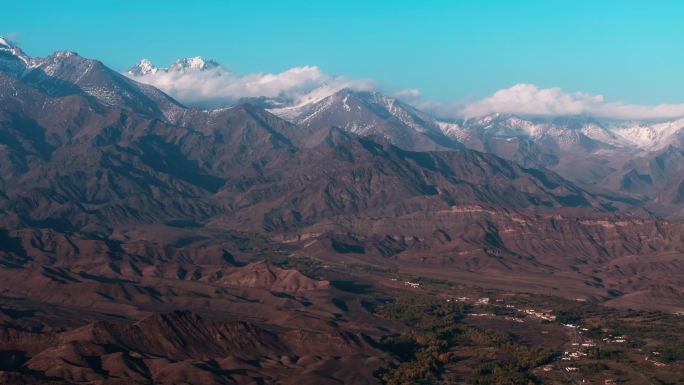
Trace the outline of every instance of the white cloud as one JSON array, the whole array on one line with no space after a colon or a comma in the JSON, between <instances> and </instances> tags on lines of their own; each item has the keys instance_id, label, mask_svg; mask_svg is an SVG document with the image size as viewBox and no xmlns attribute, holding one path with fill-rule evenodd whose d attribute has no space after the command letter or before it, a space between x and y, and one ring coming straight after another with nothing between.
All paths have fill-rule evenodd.
<instances>
[{"instance_id":1,"label":"white cloud","mask_svg":"<svg viewBox=\"0 0 684 385\"><path fill-rule=\"evenodd\" d=\"M517 84L510 88L501 90L486 98L466 105L461 112L465 117L475 117L489 114L494 112L503 113L515 113L529 115L574 115L584 113L588 106L600 105L604 103L603 97L579 93L568 94L557 88L542 89L534 85L528 84Z\"/></svg>"},{"instance_id":2,"label":"white cloud","mask_svg":"<svg viewBox=\"0 0 684 385\"><path fill-rule=\"evenodd\" d=\"M403 89L396 92L395 92L393 96L399 99L404 100L408 102L412 101L417 100L421 97L421 93L420 90L413 88L409 89Z\"/></svg>"},{"instance_id":3,"label":"white cloud","mask_svg":"<svg viewBox=\"0 0 684 385\"><path fill-rule=\"evenodd\" d=\"M158 69L142 75L134 75L129 72L125 74L137 81L155 86L184 103L208 107L224 106L233 103L241 98L258 97L267 97L271 98L280 97L294 101L316 89L321 88L339 89L345 87L365 89L371 86L368 81L360 81L350 80L343 77L328 75L315 66L294 67L278 73L255 73L243 75L236 74L220 66L199 69L195 68L185 68L181 70Z\"/></svg>"},{"instance_id":4,"label":"white cloud","mask_svg":"<svg viewBox=\"0 0 684 385\"><path fill-rule=\"evenodd\" d=\"M637 105L619 102L607 102L602 95L593 95L581 92L569 93L565 92L559 88L543 88L530 84L518 84L509 88L500 90L481 100L453 108L451 113L460 117L469 118L482 116L493 113L510 113L524 115L544 116L575 115L583 114L606 118L621 119L645 119L674 118L684 116L684 104Z\"/></svg>"}]
</instances>

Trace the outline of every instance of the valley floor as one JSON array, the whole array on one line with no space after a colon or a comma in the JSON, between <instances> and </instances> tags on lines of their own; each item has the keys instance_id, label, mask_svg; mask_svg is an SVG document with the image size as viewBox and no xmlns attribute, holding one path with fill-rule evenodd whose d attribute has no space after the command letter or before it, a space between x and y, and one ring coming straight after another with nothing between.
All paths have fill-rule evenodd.
<instances>
[{"instance_id":1,"label":"valley floor","mask_svg":"<svg viewBox=\"0 0 684 385\"><path fill-rule=\"evenodd\" d=\"M653 384L675 384L684 382L684 333L681 328L684 317L666 312L616 309L589 297L567 299L576 293L542 293L544 284L536 290L511 289L524 281L476 279L473 275L460 275L410 264L387 267L351 260L336 261L271 252L269 256L243 259L239 256L212 263L188 265L170 263L147 266L141 275L130 274L118 279L107 273L86 272L82 267L52 267L29 263L20 268L0 268L2 291L0 298L0 379L6 384L325 384L329 383L442 384Z\"/></svg>"}]
</instances>

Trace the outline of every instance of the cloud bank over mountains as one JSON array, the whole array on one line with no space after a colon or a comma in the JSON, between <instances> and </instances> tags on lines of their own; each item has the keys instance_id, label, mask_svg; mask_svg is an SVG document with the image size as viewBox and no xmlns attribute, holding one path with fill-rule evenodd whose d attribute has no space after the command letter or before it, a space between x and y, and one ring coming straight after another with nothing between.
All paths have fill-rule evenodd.
<instances>
[{"instance_id":1,"label":"cloud bank over mountains","mask_svg":"<svg viewBox=\"0 0 684 385\"><path fill-rule=\"evenodd\" d=\"M276 98L295 105L303 103L314 94L320 98L344 88L359 90L371 90L376 88L375 81L364 79L359 80L327 74L316 66L293 67L278 73L254 73L243 75L232 72L213 61L206 61L199 57L178 60L167 68L158 68L147 60L142 60L125 74L138 81L155 86L186 104L205 107L219 107L234 103L242 98ZM589 115L603 118L626 120L678 118L684 116L684 103L676 104L642 105L605 100L604 96L578 92L566 92L557 87L541 88L533 84L520 83L497 91L481 100L465 103L455 102L451 103L437 102L424 99L419 89L411 88L395 92L394 96L426 111L445 118L476 118L494 113L511 114L526 116L552 116Z\"/></svg>"},{"instance_id":2,"label":"cloud bank over mountains","mask_svg":"<svg viewBox=\"0 0 684 385\"><path fill-rule=\"evenodd\" d=\"M222 106L233 103L242 98L256 98L260 97L273 98L295 101L300 97L322 87L334 90L345 88L351 88L364 91L375 86L370 80L353 80L324 73L319 67L313 66L294 67L278 73L254 73L243 75L237 74L210 60L206 61L199 57L178 60L167 68L158 68L145 58L124 74L138 81L155 86L184 103L191 105L213 107Z\"/></svg>"},{"instance_id":3,"label":"cloud bank over mountains","mask_svg":"<svg viewBox=\"0 0 684 385\"><path fill-rule=\"evenodd\" d=\"M619 102L609 102L601 95L593 95L580 92L568 93L556 87L552 88L541 88L532 84L518 84L508 88L497 91L490 96L478 101L462 106L459 112L461 116L466 118L483 116L493 113L509 113L521 115L542 116L577 115L588 115L606 118L623 119L647 119L672 118L684 116L684 104L638 105Z\"/></svg>"}]
</instances>

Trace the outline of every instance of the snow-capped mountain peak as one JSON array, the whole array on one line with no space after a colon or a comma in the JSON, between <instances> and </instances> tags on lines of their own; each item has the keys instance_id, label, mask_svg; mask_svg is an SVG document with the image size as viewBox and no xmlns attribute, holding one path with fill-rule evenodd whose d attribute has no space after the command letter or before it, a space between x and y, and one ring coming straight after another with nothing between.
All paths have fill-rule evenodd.
<instances>
[{"instance_id":1,"label":"snow-capped mountain peak","mask_svg":"<svg viewBox=\"0 0 684 385\"><path fill-rule=\"evenodd\" d=\"M7 49L14 48L14 45L11 43L5 38L1 36L0 37L0 49Z\"/></svg>"},{"instance_id":2,"label":"snow-capped mountain peak","mask_svg":"<svg viewBox=\"0 0 684 385\"><path fill-rule=\"evenodd\" d=\"M330 111L352 121L357 120L361 126L364 118L382 116L384 120L391 117L418 132L426 132L426 125L433 126L434 119L409 105L389 96L384 95L374 90L357 90L347 87L332 88L328 87L322 87L311 92L299 100L300 104L293 106L292 110L298 112L298 116L293 120L306 123L324 111ZM289 115L281 110L273 110L273 112L282 116Z\"/></svg>"},{"instance_id":3,"label":"snow-capped mountain peak","mask_svg":"<svg viewBox=\"0 0 684 385\"><path fill-rule=\"evenodd\" d=\"M135 76L143 76L156 73L160 69L154 65L150 60L143 58L126 72L129 74Z\"/></svg>"},{"instance_id":4,"label":"snow-capped mountain peak","mask_svg":"<svg viewBox=\"0 0 684 385\"><path fill-rule=\"evenodd\" d=\"M324 86L299 99L296 104L287 107L270 109L269 111L294 123L311 128L337 127L359 135L379 135L404 148L426 150L434 150L450 148L460 148L460 144L444 135L432 117L395 98L387 96L373 90L365 91L342 86L340 87Z\"/></svg>"},{"instance_id":5,"label":"snow-capped mountain peak","mask_svg":"<svg viewBox=\"0 0 684 385\"><path fill-rule=\"evenodd\" d=\"M206 60L200 56L195 56L197 57L192 57L180 59L175 62L169 67L168 71L173 72L200 71L209 69L219 67L219 65L216 61L210 60Z\"/></svg>"},{"instance_id":6,"label":"snow-capped mountain peak","mask_svg":"<svg viewBox=\"0 0 684 385\"><path fill-rule=\"evenodd\" d=\"M24 69L35 65L36 60L34 60L28 56L17 46L8 39L0 36L0 54L7 55L4 57L12 61L17 62L13 65L17 68L16 63L20 63L18 67L24 67ZM14 68L18 71L20 69ZM2 58L0 55L0 61Z\"/></svg>"},{"instance_id":7,"label":"snow-capped mountain peak","mask_svg":"<svg viewBox=\"0 0 684 385\"><path fill-rule=\"evenodd\" d=\"M341 93L346 89L348 89L346 85L340 84L333 84L325 83L298 97L288 105L270 109L269 111L287 120L294 120L302 115L312 106L336 94Z\"/></svg>"}]
</instances>

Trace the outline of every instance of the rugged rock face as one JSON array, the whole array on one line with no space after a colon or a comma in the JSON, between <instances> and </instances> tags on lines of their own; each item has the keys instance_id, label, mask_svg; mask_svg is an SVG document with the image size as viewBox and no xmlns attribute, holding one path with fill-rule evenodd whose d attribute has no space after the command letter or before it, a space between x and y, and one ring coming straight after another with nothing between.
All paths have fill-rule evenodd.
<instances>
[{"instance_id":1,"label":"rugged rock face","mask_svg":"<svg viewBox=\"0 0 684 385\"><path fill-rule=\"evenodd\" d=\"M18 353L4 357L3 370L21 367L19 373L25 372L22 383L41 383L52 380L56 383L73 383L96 382L104 384L140 383L239 384L277 381L284 384L307 383L332 383L330 377L345 381L374 381L347 369L338 369L354 364L377 366L382 360L383 354L372 347L360 335L336 333L331 334L296 331L276 332L245 322L221 322L206 320L190 312L174 312L150 316L132 324L116 324L108 322L96 322L67 332L39 335L23 332L2 331L3 348L11 348ZM327 375L318 375L307 371L318 366L328 366L331 370ZM4 383L15 383L10 373L2 373Z\"/></svg>"},{"instance_id":2,"label":"rugged rock face","mask_svg":"<svg viewBox=\"0 0 684 385\"><path fill-rule=\"evenodd\" d=\"M374 135L383 137L402 148L422 151L435 150L458 149L463 147L459 142L450 138L442 132L434 118L394 98L382 95L376 92L369 92L355 91L345 88L318 100L295 106L271 109L273 113L309 129L317 130L337 127L349 132L363 136Z\"/></svg>"},{"instance_id":3,"label":"rugged rock face","mask_svg":"<svg viewBox=\"0 0 684 385\"><path fill-rule=\"evenodd\" d=\"M478 206L462 206L444 210L410 214L393 218L357 219L353 218L317 224L283 241L301 244L306 253L330 260L336 258L369 261L379 265L413 271L417 275L439 276L444 279L456 278L474 284L484 284L508 290L524 290L543 293L553 293L570 298L597 299L618 305L656 309L673 309L672 303L682 300L681 255L684 250L681 223L656 221L651 219L609 217L587 213L578 219L577 211L530 215L519 211L503 212L495 208ZM663 290L671 294L661 297L636 295L630 298L627 293L649 291ZM330 248L337 254L330 257ZM681 308L682 302L673 308Z\"/></svg>"},{"instance_id":4,"label":"rugged rock face","mask_svg":"<svg viewBox=\"0 0 684 385\"><path fill-rule=\"evenodd\" d=\"M546 167L592 191L613 194L617 193L630 196L660 215L674 218L681 216L682 210L679 188L684 178L681 157L684 120L680 119L662 122L628 122L602 121L591 117L525 118L513 115L495 114L477 119L438 123L447 135L464 143L467 147L494 154L530 167Z\"/></svg>"},{"instance_id":5,"label":"rugged rock face","mask_svg":"<svg viewBox=\"0 0 684 385\"><path fill-rule=\"evenodd\" d=\"M260 243L256 238L235 233L212 239L210 233L185 228L175 233L156 228L151 231L158 239L163 232L166 242L137 240L128 242L109 239L85 239L79 235L58 233L52 230L30 230L4 233L2 247L2 295L0 303L0 377L3 383L41 384L46 383L65 384L97 382L105 384L138 383L238 384L247 383L377 383L373 371L391 363L394 359L376 347L378 324L358 305L340 305L345 294L333 288L329 282L310 278L295 270L278 267L264 261L248 264L237 262L259 254L248 242ZM262 242L259 248L280 252ZM191 309L199 314L177 309Z\"/></svg>"},{"instance_id":6,"label":"rugged rock face","mask_svg":"<svg viewBox=\"0 0 684 385\"><path fill-rule=\"evenodd\" d=\"M230 285L245 287L254 287L269 288L275 291L281 292L296 293L302 291L321 289L329 287L329 283L317 281L307 277L295 270L286 270L270 266L267 262L257 262L236 270L220 277L214 282Z\"/></svg>"}]
</instances>

